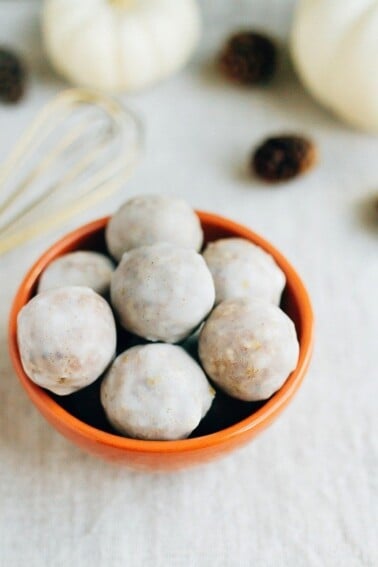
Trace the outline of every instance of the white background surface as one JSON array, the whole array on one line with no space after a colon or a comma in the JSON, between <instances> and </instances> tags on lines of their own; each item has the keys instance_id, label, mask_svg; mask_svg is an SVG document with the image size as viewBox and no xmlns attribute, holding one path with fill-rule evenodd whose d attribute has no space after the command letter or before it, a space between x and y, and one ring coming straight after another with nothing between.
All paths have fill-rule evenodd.
<instances>
[{"instance_id":1,"label":"white background surface","mask_svg":"<svg viewBox=\"0 0 378 567\"><path fill-rule=\"evenodd\" d=\"M214 0L203 2L206 20L206 36L192 65L179 76L143 94L124 99L139 112L147 127L146 154L136 174L124 189L123 195L106 206L108 212L129 195L144 192L171 192L186 197L194 206L223 214L248 225L271 240L293 261L309 287L317 318L316 348L311 370L294 402L274 425L244 449L208 466L167 476L136 473L101 462L81 452L52 430L27 400L11 368L6 347L7 312L18 283L31 262L62 233L86 220L104 214L104 207L92 211L58 231L0 259L0 565L37 567L77 565L214 567L218 566L309 567L378 565L377 544L377 316L378 262L377 233L361 213L366 199L378 191L378 139L349 130L316 105L302 89L286 63L271 86L246 92L224 82L211 68L212 57L227 32L242 22L261 25L284 39L288 32L292 3L276 0L246 1ZM27 98L16 108L0 107L0 158L5 157L8 149L45 100L64 86L47 68L39 42L37 21L38 3L5 1L0 2L0 40L18 48L25 55L33 72ZM245 159L253 145L268 133L297 129L313 136L319 146L322 158L316 170L305 178L280 188L268 188L243 174Z\"/></svg>"}]
</instances>

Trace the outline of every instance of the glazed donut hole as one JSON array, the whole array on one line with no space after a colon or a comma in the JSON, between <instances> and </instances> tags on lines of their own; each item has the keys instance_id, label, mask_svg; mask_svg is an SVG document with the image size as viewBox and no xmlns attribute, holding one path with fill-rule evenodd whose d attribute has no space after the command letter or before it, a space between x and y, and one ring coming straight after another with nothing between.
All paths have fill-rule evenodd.
<instances>
[{"instance_id":1,"label":"glazed donut hole","mask_svg":"<svg viewBox=\"0 0 378 567\"><path fill-rule=\"evenodd\" d=\"M140 247L125 253L111 280L111 301L121 325L127 330L148 340L175 343L183 340L197 328L213 307L215 296L214 283L209 270L202 256L193 250L182 248L168 243L159 243L154 245Z\"/></svg>"},{"instance_id":2,"label":"glazed donut hole","mask_svg":"<svg viewBox=\"0 0 378 567\"><path fill-rule=\"evenodd\" d=\"M111 276L114 269L114 263L106 256L97 252L89 251L75 251L61 256L49 264L40 277L38 287L38 293L49 290L65 286L84 286L92 289L101 295L105 295L109 291Z\"/></svg>"},{"instance_id":3,"label":"glazed donut hole","mask_svg":"<svg viewBox=\"0 0 378 567\"><path fill-rule=\"evenodd\" d=\"M280 388L297 365L299 354L299 345L294 325L290 318L278 307L261 299L238 298L224 301L214 309L201 331L199 342L199 356L203 366L209 377L226 393L233 397L246 401L258 401L268 399Z\"/></svg>"},{"instance_id":4,"label":"glazed donut hole","mask_svg":"<svg viewBox=\"0 0 378 567\"><path fill-rule=\"evenodd\" d=\"M109 365L115 354L116 344L116 327L112 312L107 302L90 288L69 286L45 291L38 294L22 308L18 316L18 342L22 364L26 373L33 382L59 395L66 395L81 389L97 380Z\"/></svg>"},{"instance_id":5,"label":"glazed donut hole","mask_svg":"<svg viewBox=\"0 0 378 567\"><path fill-rule=\"evenodd\" d=\"M203 239L203 231L198 217L194 211L183 199L162 195L145 195L132 198L122 205L109 221L106 231L106 241L109 252L117 261L121 260L124 253L134 248L161 243L167 243L197 251L201 250Z\"/></svg>"},{"instance_id":6,"label":"glazed donut hole","mask_svg":"<svg viewBox=\"0 0 378 567\"><path fill-rule=\"evenodd\" d=\"M195 362L183 348L175 345L158 343L132 347L118 356L103 380L101 387L101 403L110 422L114 425L115 429L125 435L142 439L159 440L181 439L189 436L209 410L215 393L199 364Z\"/></svg>"},{"instance_id":7,"label":"glazed donut hole","mask_svg":"<svg viewBox=\"0 0 378 567\"><path fill-rule=\"evenodd\" d=\"M213 277L216 291L216 304L225 300L243 297L258 298L279 305L286 280L284 273L278 266L271 255L266 252L260 247L242 238L225 238L209 243L205 249L203 255Z\"/></svg>"}]
</instances>

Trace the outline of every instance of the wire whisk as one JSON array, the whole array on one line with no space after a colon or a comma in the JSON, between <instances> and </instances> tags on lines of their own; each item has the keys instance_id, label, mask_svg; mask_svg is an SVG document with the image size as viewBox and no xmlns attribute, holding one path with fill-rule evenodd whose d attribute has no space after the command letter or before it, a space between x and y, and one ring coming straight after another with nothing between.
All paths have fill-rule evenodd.
<instances>
[{"instance_id":1,"label":"wire whisk","mask_svg":"<svg viewBox=\"0 0 378 567\"><path fill-rule=\"evenodd\" d=\"M78 214L99 203L117 191L130 176L141 154L143 135L142 125L136 115L114 99L95 91L80 88L66 90L53 99L45 106L22 136L4 164L0 167L0 255L56 227Z\"/></svg>"}]
</instances>

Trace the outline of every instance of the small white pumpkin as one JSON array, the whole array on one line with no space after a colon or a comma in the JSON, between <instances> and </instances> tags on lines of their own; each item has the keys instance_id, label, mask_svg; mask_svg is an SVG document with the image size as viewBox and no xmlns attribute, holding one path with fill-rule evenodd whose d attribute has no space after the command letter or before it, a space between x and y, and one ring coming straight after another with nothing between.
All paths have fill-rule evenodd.
<instances>
[{"instance_id":1,"label":"small white pumpkin","mask_svg":"<svg viewBox=\"0 0 378 567\"><path fill-rule=\"evenodd\" d=\"M152 84L170 75L185 64L192 52L198 40L200 28L200 17L196 0L45 0L43 17L43 31L45 47L51 63L56 70L74 84L111 91L130 91L139 89Z\"/></svg>"},{"instance_id":2,"label":"small white pumpkin","mask_svg":"<svg viewBox=\"0 0 378 567\"><path fill-rule=\"evenodd\" d=\"M300 78L314 97L348 123L367 131L378 132L378 0L299 0L294 19L291 42L292 57Z\"/></svg>"}]
</instances>

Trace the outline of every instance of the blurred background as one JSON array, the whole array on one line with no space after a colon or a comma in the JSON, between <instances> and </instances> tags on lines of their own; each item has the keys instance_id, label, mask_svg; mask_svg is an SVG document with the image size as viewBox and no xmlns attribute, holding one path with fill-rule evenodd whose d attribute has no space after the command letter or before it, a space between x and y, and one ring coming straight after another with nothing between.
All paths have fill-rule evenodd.
<instances>
[{"instance_id":1,"label":"blurred background","mask_svg":"<svg viewBox=\"0 0 378 567\"><path fill-rule=\"evenodd\" d=\"M118 95L139 116L144 126L145 140L143 154L134 174L115 196L44 235L0 257L0 399L0 565L17 566L26 563L30 566L88 564L179 566L369 566L377 565L377 468L376 353L378 306L377 224L373 204L377 189L378 137L351 128L319 105L301 84L290 60L288 41L296 2L289 0L201 0L200 5L203 22L202 37L188 65L164 81L136 93ZM315 354L311 369L298 396L278 422L241 452L204 467L166 476L141 474L117 468L82 453L50 428L25 397L12 370L7 351L6 338L9 307L20 280L33 261L61 235L91 219L114 211L127 197L142 193L166 193L182 196L197 208L212 211L244 223L273 242L293 262L309 288L317 321ZM41 2L37 0L0 0L0 43L18 52L28 68L27 91L19 105L0 105L0 156L1 162L43 104L69 85L52 70L42 45L40 29ZM228 36L241 28L261 29L276 39L281 51L277 71L270 84L248 90L231 83L218 70L215 59ZM247 166L253 148L268 135L297 131L311 138L319 150L319 163L311 173L286 185L270 187L251 175Z\"/></svg>"}]
</instances>

